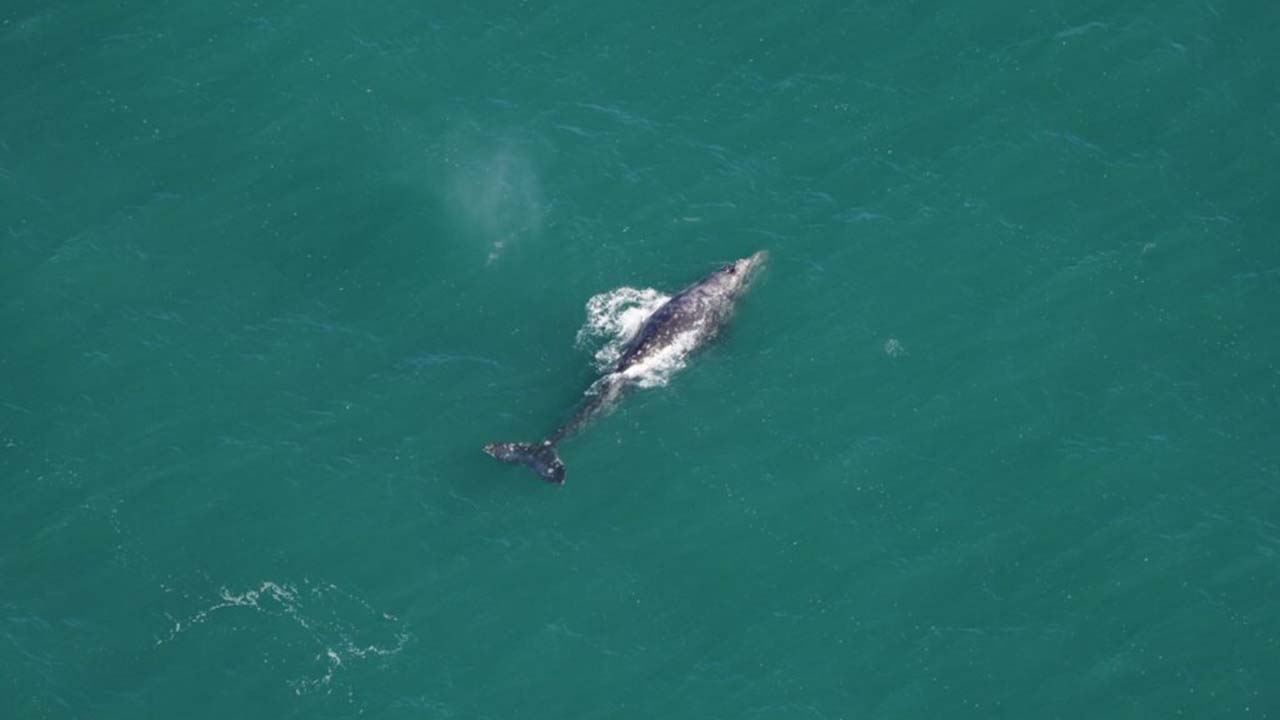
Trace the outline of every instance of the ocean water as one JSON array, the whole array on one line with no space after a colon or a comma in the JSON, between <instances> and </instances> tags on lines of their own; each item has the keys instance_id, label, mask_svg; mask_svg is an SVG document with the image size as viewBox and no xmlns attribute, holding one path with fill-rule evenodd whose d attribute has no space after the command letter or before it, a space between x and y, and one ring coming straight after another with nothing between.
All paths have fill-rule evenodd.
<instances>
[{"instance_id":1,"label":"ocean water","mask_svg":"<svg viewBox=\"0 0 1280 720\"><path fill-rule=\"evenodd\" d=\"M640 3L73 2L9 0L0 7L0 718L1277 718L1280 705L1280 5L1264 1ZM588 300L624 289L670 294L723 262L766 248L773 258L725 334L661 386L644 389L563 448L569 482L558 489L481 454L484 442L537 439L560 424L596 375Z\"/></svg>"}]
</instances>

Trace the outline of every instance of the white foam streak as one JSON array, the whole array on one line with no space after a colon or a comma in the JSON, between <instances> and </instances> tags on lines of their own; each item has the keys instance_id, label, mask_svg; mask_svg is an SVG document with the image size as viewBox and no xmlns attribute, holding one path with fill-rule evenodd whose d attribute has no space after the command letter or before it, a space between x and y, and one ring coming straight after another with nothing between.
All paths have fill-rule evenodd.
<instances>
[{"instance_id":1,"label":"white foam streak","mask_svg":"<svg viewBox=\"0 0 1280 720\"><path fill-rule=\"evenodd\" d=\"M346 592L332 584L318 585L305 581L301 587L267 580L238 593L224 586L219 589L215 602L180 619L175 619L167 637L157 639L157 645L174 641L197 626L221 620L233 629L263 631L272 653L287 657L299 648L311 648L313 661L298 668L304 675L288 682L296 694L320 691L328 694L340 685L351 699L352 687L339 679L339 674L351 670L353 665L398 655L413 637L393 614L377 611L361 598ZM246 622L246 610L255 618ZM231 615L236 615L241 619L232 623ZM318 668L323 674L314 675Z\"/></svg>"}]
</instances>

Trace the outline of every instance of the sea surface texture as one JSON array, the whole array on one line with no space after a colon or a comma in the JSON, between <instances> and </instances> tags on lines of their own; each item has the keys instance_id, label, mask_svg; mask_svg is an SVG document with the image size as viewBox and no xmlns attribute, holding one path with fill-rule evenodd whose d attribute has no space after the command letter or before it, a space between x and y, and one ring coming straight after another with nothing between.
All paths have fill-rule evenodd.
<instances>
[{"instance_id":1,"label":"sea surface texture","mask_svg":"<svg viewBox=\"0 0 1280 720\"><path fill-rule=\"evenodd\" d=\"M1280 718L1280 6L1273 0L686 2L259 2L6 0L0 8L0 719L264 718L695 719ZM726 262L761 250L772 258L716 343L646 381L613 412L562 445L568 483L557 488L482 454L484 443L539 440L563 422L647 308Z\"/></svg>"}]
</instances>

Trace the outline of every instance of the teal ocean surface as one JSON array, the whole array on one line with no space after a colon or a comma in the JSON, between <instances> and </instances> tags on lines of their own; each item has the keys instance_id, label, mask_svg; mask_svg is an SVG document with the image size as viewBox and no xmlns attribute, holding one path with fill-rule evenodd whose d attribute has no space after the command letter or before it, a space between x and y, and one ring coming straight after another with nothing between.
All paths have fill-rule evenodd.
<instances>
[{"instance_id":1,"label":"teal ocean surface","mask_svg":"<svg viewBox=\"0 0 1280 720\"><path fill-rule=\"evenodd\" d=\"M8 0L0 15L0 718L1173 718L1280 718L1280 4L1260 1L647 3L195 2ZM561 449L569 476L559 489L482 454L485 442L539 439L565 420L598 372L593 357L618 312L587 301L674 292L725 262L764 248L772 258L725 333L661 386L640 390Z\"/></svg>"}]
</instances>

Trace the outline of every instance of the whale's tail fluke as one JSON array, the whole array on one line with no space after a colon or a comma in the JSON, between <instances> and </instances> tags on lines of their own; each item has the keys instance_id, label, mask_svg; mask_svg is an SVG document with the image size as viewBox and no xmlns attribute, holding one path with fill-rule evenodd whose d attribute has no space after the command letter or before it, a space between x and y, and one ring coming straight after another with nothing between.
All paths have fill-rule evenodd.
<instances>
[{"instance_id":1,"label":"whale's tail fluke","mask_svg":"<svg viewBox=\"0 0 1280 720\"><path fill-rule=\"evenodd\" d=\"M514 464L524 464L533 470L548 483L564 484L565 467L555 450L555 446L550 440L537 443L496 443L485 445L483 449L486 453L503 462Z\"/></svg>"}]
</instances>

